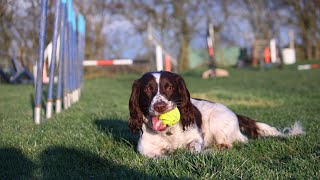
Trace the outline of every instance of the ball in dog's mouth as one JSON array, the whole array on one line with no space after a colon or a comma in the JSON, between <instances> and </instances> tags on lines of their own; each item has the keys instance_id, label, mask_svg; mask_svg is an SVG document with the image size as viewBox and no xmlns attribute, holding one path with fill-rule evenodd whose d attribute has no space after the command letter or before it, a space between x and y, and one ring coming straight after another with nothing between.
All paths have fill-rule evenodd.
<instances>
[{"instance_id":1,"label":"ball in dog's mouth","mask_svg":"<svg viewBox=\"0 0 320 180\"><path fill-rule=\"evenodd\" d=\"M167 125L163 124L163 123L159 118L159 116L155 116L153 117L152 118L152 128L157 131L162 131L166 129Z\"/></svg>"},{"instance_id":2,"label":"ball in dog's mouth","mask_svg":"<svg viewBox=\"0 0 320 180\"><path fill-rule=\"evenodd\" d=\"M167 126L171 126L174 125L179 122L180 118L180 112L178 108L176 106L175 108L167 112L160 114L162 115L152 117L152 124L153 129L157 131L161 131L165 130Z\"/></svg>"}]
</instances>

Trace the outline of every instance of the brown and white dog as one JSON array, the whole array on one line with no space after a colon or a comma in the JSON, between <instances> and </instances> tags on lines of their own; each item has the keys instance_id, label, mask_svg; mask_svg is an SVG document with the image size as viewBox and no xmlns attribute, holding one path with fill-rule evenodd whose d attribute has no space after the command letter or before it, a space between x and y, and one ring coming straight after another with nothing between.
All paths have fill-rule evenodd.
<instances>
[{"instance_id":1,"label":"brown and white dog","mask_svg":"<svg viewBox=\"0 0 320 180\"><path fill-rule=\"evenodd\" d=\"M252 138L256 138L260 136L286 136L302 134L303 130L300 124L296 123L290 128L286 128L288 133L284 134L275 128L268 125L234 113L223 104L197 99L190 98L190 94L182 77L177 74L165 71L159 72L150 72L145 74L139 79L134 81L132 88L132 93L129 102L130 117L129 120L129 127L135 132L140 132L140 138L138 144L138 151L142 154L149 157L158 157L171 152L178 148L185 148L195 152L200 152L201 150L215 146L219 148L231 148L234 142L248 142L248 138L240 132L242 131ZM180 120L177 124L170 126L154 121L161 114L169 111L177 107L179 109L181 116ZM156 127L154 123L158 123Z\"/></svg>"}]
</instances>

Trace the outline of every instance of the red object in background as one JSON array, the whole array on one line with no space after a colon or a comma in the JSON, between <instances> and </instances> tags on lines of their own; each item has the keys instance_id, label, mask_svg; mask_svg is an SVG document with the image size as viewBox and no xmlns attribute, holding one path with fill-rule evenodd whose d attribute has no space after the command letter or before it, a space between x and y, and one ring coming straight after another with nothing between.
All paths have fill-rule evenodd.
<instances>
[{"instance_id":1,"label":"red object in background","mask_svg":"<svg viewBox=\"0 0 320 180\"><path fill-rule=\"evenodd\" d=\"M270 49L271 48L267 47L264 49L264 59L266 64L269 64L271 62L271 58Z\"/></svg>"},{"instance_id":2,"label":"red object in background","mask_svg":"<svg viewBox=\"0 0 320 180\"><path fill-rule=\"evenodd\" d=\"M211 36L210 38L210 33L208 32L207 42L208 52L209 57L211 57L211 59L214 55L213 42Z\"/></svg>"},{"instance_id":3,"label":"red object in background","mask_svg":"<svg viewBox=\"0 0 320 180\"><path fill-rule=\"evenodd\" d=\"M167 54L165 54L165 71L170 71L171 73L171 60L169 55Z\"/></svg>"},{"instance_id":4,"label":"red object in background","mask_svg":"<svg viewBox=\"0 0 320 180\"><path fill-rule=\"evenodd\" d=\"M97 66L102 66L109 65L113 65L114 64L113 60L97 60Z\"/></svg>"},{"instance_id":5,"label":"red object in background","mask_svg":"<svg viewBox=\"0 0 320 180\"><path fill-rule=\"evenodd\" d=\"M214 52L212 47L208 47L208 53L211 58L212 56L213 58Z\"/></svg>"}]
</instances>

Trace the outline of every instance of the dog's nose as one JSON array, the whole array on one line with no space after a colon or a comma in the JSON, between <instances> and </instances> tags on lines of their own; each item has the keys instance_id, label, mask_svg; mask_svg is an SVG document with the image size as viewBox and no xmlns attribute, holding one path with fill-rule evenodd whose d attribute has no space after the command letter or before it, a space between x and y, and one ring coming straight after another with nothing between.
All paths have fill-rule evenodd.
<instances>
[{"instance_id":1,"label":"dog's nose","mask_svg":"<svg viewBox=\"0 0 320 180\"><path fill-rule=\"evenodd\" d=\"M158 111L156 112L161 113L165 111L167 106L167 104L165 102L161 101L156 103L153 105L155 111Z\"/></svg>"}]
</instances>

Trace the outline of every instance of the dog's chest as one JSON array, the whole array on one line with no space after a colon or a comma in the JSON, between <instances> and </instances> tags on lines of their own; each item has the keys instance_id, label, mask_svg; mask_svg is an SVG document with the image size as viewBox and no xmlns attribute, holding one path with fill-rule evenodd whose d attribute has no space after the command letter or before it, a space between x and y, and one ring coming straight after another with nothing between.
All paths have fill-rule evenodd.
<instances>
[{"instance_id":1,"label":"dog's chest","mask_svg":"<svg viewBox=\"0 0 320 180\"><path fill-rule=\"evenodd\" d=\"M192 126L184 130L183 130L181 125L180 125L176 127L168 130L168 131L162 134L163 140L164 138L173 149L185 147L186 145L187 144L194 140L194 137L197 137L199 133L198 128L197 130L196 126Z\"/></svg>"}]
</instances>

